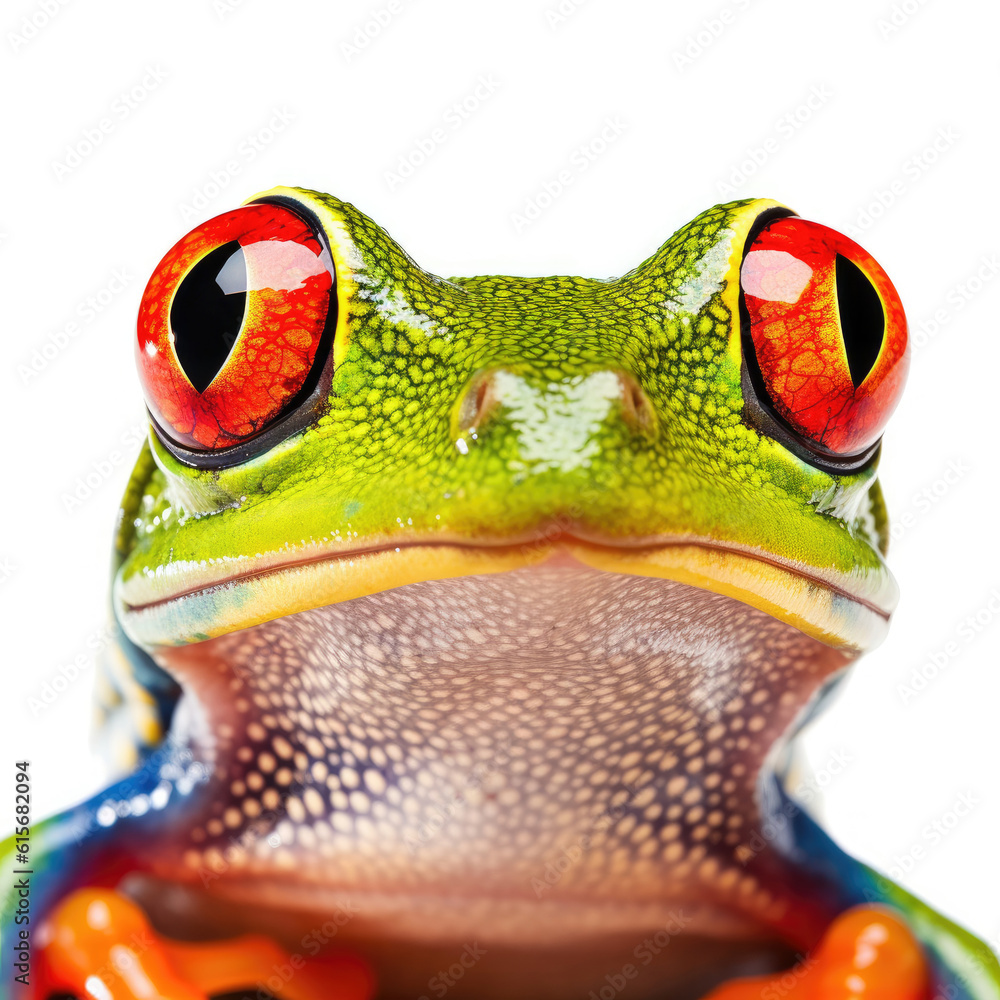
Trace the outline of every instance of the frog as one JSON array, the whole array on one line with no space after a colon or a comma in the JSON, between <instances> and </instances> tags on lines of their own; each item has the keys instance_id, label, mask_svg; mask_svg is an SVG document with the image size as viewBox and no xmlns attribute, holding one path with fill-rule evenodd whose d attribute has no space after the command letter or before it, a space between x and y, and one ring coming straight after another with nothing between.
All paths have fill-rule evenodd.
<instances>
[{"instance_id":1,"label":"frog","mask_svg":"<svg viewBox=\"0 0 1000 1000\"><path fill-rule=\"evenodd\" d=\"M884 430L901 394L909 359L904 308L885 270L853 240L770 199L740 199L704 211L622 277L437 277L352 204L307 188L275 187L198 226L175 244L152 273L139 306L135 352L150 428L118 513L111 594L113 637L97 684L100 729L116 775L108 789L11 837L3 850L30 858L31 929L5 904L9 940L31 943L31 961L15 967L30 996L209 998L589 997L773 997L1000 998L1000 965L985 943L834 843L795 792L801 734L863 654L883 641L899 592L887 565L888 518L877 472Z\"/></svg>"}]
</instances>

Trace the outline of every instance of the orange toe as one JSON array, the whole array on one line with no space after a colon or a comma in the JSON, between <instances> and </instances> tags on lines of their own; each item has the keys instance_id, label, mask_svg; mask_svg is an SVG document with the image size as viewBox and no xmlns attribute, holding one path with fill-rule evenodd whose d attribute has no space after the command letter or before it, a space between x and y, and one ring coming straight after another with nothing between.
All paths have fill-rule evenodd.
<instances>
[{"instance_id":1,"label":"orange toe","mask_svg":"<svg viewBox=\"0 0 1000 1000\"><path fill-rule=\"evenodd\" d=\"M876 907L860 907L843 913L830 927L819 946L798 965L784 973L733 981L713 991L705 1000L758 1000L769 995L788 1000L926 1000L930 995L930 973L923 950L901 918L889 910Z\"/></svg>"},{"instance_id":2,"label":"orange toe","mask_svg":"<svg viewBox=\"0 0 1000 1000\"><path fill-rule=\"evenodd\" d=\"M312 958L286 952L271 940L257 934L222 941L191 943L169 940L154 933L139 906L112 890L84 889L65 898L43 927L35 997L43 998L51 991L69 992L87 1000L205 1000L213 994L251 987L267 990L282 1000L370 1000L374 985L372 972L360 958L345 953Z\"/></svg>"}]
</instances>

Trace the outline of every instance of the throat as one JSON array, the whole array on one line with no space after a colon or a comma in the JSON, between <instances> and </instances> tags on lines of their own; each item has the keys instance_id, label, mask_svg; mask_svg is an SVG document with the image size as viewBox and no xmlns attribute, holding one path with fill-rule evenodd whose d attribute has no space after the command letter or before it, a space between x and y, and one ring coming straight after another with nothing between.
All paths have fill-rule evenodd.
<instances>
[{"instance_id":1,"label":"throat","mask_svg":"<svg viewBox=\"0 0 1000 1000\"><path fill-rule=\"evenodd\" d=\"M186 688L180 722L214 766L214 793L178 855L178 871L220 870L214 889L233 898L305 911L327 907L344 892L361 907L372 935L435 944L471 933L509 946L549 939L554 945L596 934L643 932L683 913L691 932L747 937L754 926L782 924L790 900L749 865L760 824L756 793L758 775L768 753L832 672L845 664L846 656L737 601L676 583L552 565L494 575L421 583L302 613L192 646L160 650L157 658Z\"/></svg>"}]
</instances>

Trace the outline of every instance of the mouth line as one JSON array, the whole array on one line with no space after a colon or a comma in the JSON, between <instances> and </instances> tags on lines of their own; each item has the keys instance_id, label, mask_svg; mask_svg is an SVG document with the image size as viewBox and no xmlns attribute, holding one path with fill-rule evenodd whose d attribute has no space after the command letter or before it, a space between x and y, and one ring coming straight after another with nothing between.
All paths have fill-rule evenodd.
<instances>
[{"instance_id":1,"label":"mouth line","mask_svg":"<svg viewBox=\"0 0 1000 1000\"><path fill-rule=\"evenodd\" d=\"M135 642L146 647L186 645L292 614L432 580L456 579L552 564L594 569L627 576L659 578L730 597L761 610L827 645L857 653L877 646L886 634L896 595L894 581L884 569L848 571L807 567L748 547L684 535L635 539L621 544L564 531L509 541L410 538L334 552L322 547L296 557L294 551L237 558L246 568L234 573L233 559L211 562L171 564L163 575L148 573L115 582L115 602L123 628ZM182 586L169 591L171 573Z\"/></svg>"},{"instance_id":2,"label":"mouth line","mask_svg":"<svg viewBox=\"0 0 1000 1000\"><path fill-rule=\"evenodd\" d=\"M566 532L516 542L468 542L434 539L411 539L398 542L350 549L291 559L267 567L220 577L210 583L179 590L155 600L139 603L124 603L126 612L139 613L191 597L280 575L303 567L333 563L342 563L415 549L448 549L480 554L550 552L549 562L563 555L571 555L570 548L585 547L610 553L641 553L683 548L693 548L725 556L738 556L797 577L809 585L817 587L866 609L887 622L891 613L873 601L795 565L745 548L681 536L653 542L644 540L611 544Z\"/></svg>"}]
</instances>

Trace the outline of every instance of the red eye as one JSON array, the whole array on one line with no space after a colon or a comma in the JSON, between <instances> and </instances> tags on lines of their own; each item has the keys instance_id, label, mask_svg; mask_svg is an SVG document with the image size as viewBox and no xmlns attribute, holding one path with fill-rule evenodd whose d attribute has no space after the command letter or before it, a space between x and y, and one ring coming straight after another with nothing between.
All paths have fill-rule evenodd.
<instances>
[{"instance_id":1,"label":"red eye","mask_svg":"<svg viewBox=\"0 0 1000 1000\"><path fill-rule=\"evenodd\" d=\"M752 243L742 263L741 285L749 318L752 381L779 417L798 435L820 451L839 456L854 456L873 445L878 439L899 399L908 365L906 320L899 297L881 266L857 243L829 228L797 218L782 218L767 225Z\"/></svg>"},{"instance_id":2,"label":"red eye","mask_svg":"<svg viewBox=\"0 0 1000 1000\"><path fill-rule=\"evenodd\" d=\"M146 286L139 312L137 354L139 372L149 410L157 424L174 442L195 450L216 450L238 445L261 432L300 399L316 363L330 310L334 277L330 255L311 227L292 211L273 204L253 204L213 218L186 235L163 257Z\"/></svg>"}]
</instances>

